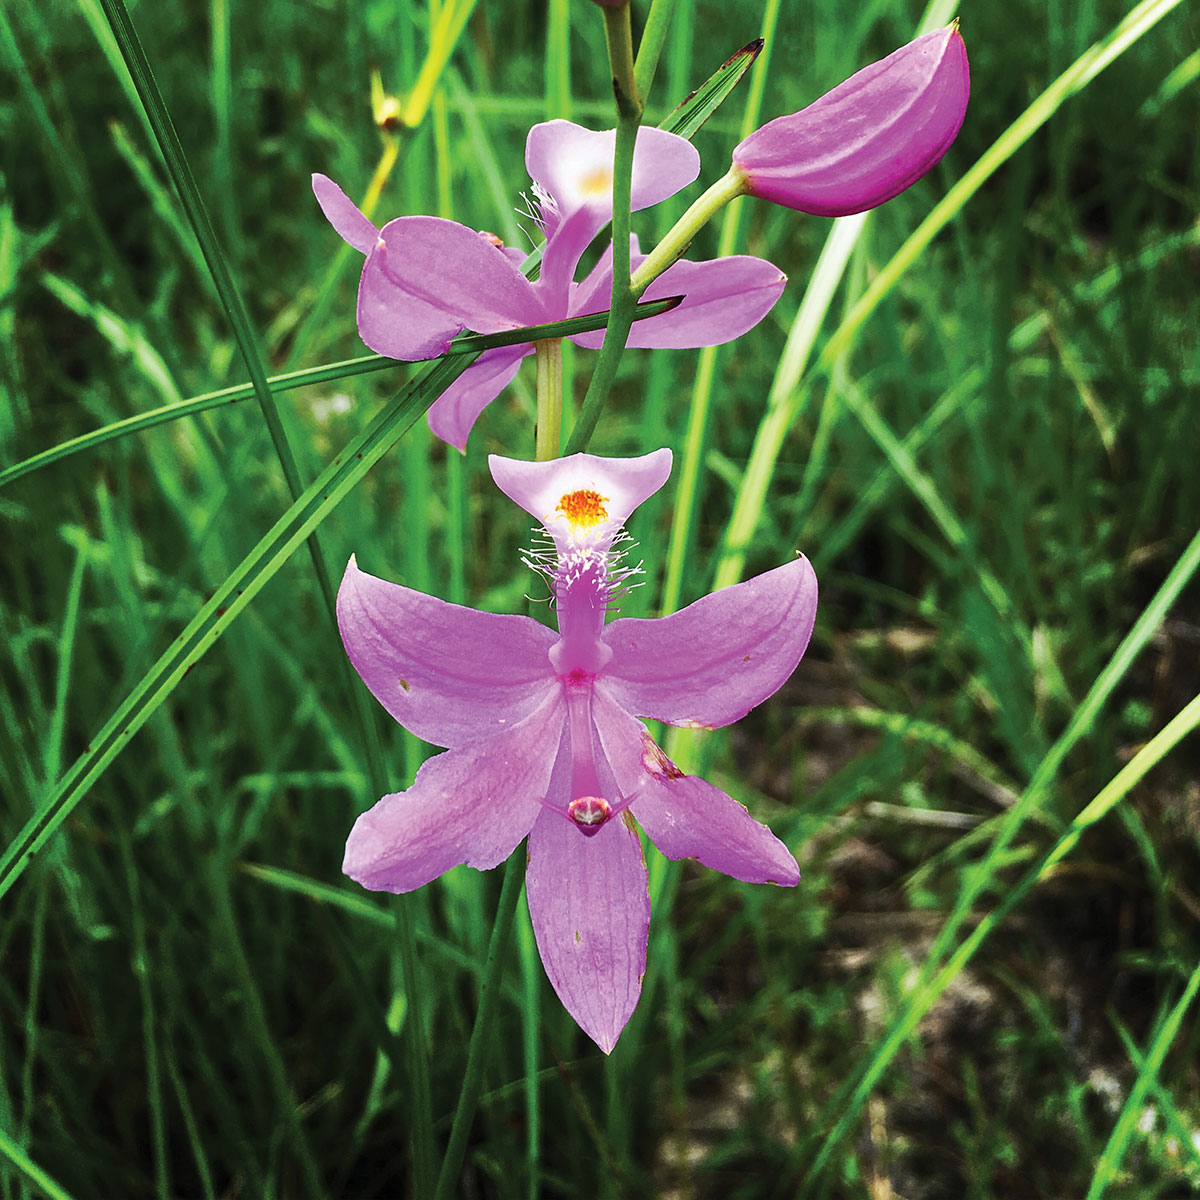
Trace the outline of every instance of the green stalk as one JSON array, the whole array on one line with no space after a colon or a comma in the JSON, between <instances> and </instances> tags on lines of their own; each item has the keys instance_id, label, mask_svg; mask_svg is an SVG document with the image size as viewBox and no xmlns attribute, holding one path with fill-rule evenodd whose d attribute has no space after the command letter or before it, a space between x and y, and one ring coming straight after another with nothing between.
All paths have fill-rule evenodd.
<instances>
[{"instance_id":1,"label":"green stalk","mask_svg":"<svg viewBox=\"0 0 1200 1200\"><path fill-rule=\"evenodd\" d=\"M669 26L675 8L676 0L654 0L647 16L638 48L634 69L636 95L640 97L644 106L646 99L649 95Z\"/></svg>"},{"instance_id":2,"label":"green stalk","mask_svg":"<svg viewBox=\"0 0 1200 1200\"><path fill-rule=\"evenodd\" d=\"M476 1017L467 1052L467 1061L449 1140L434 1194L434 1200L448 1200L455 1195L468 1136L480 1096L484 1050L489 1039L500 989L501 965L508 952L517 904L521 893L527 854L523 845L517 848L507 861L495 921L490 938L485 972Z\"/></svg>"},{"instance_id":3,"label":"green stalk","mask_svg":"<svg viewBox=\"0 0 1200 1200\"><path fill-rule=\"evenodd\" d=\"M632 277L631 286L635 297L640 297L650 283L683 256L697 232L732 200L745 193L748 183L747 178L737 167L731 167L727 174L713 184L697 199L644 260Z\"/></svg>"},{"instance_id":4,"label":"green stalk","mask_svg":"<svg viewBox=\"0 0 1200 1200\"><path fill-rule=\"evenodd\" d=\"M612 233L613 251L610 314L601 351L578 417L567 444L566 453L571 454L586 449L612 386L629 335L636 303L630 284L631 182L634 148L643 108L638 92L633 55L630 12L628 3L603 9L617 116L612 187Z\"/></svg>"},{"instance_id":5,"label":"green stalk","mask_svg":"<svg viewBox=\"0 0 1200 1200\"><path fill-rule=\"evenodd\" d=\"M537 413L535 435L537 461L544 461L558 457L560 453L563 405L562 339L553 338L536 341L535 346L537 381Z\"/></svg>"}]
</instances>

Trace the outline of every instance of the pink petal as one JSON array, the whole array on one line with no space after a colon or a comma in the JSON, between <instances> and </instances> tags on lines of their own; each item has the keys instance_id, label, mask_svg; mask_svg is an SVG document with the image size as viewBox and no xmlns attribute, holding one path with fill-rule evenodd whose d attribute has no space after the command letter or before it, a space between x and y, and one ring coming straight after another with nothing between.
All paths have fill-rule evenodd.
<instances>
[{"instance_id":1,"label":"pink petal","mask_svg":"<svg viewBox=\"0 0 1200 1200\"><path fill-rule=\"evenodd\" d=\"M542 704L547 694L560 690L548 659L549 648L558 640L554 632L533 619L518 615L495 615L455 605L363 573L351 557L337 596L337 617L345 648L356 670L378 700L401 725L428 742L453 748L489 738L515 725Z\"/></svg>"},{"instance_id":2,"label":"pink petal","mask_svg":"<svg viewBox=\"0 0 1200 1200\"><path fill-rule=\"evenodd\" d=\"M411 361L443 354L453 336L465 328L480 333L492 333L541 322L546 318L535 289L511 260L486 237L458 223L433 217L399 217L384 226L366 261L360 286L358 318L360 337L376 352Z\"/></svg>"},{"instance_id":3,"label":"pink petal","mask_svg":"<svg viewBox=\"0 0 1200 1200\"><path fill-rule=\"evenodd\" d=\"M599 686L627 712L681 726L720 727L737 720L776 691L796 667L808 643L817 613L817 582L809 560L801 558L742 583L705 596L679 612L657 619L620 618L606 626L601 638L614 652Z\"/></svg>"},{"instance_id":4,"label":"pink petal","mask_svg":"<svg viewBox=\"0 0 1200 1200\"><path fill-rule=\"evenodd\" d=\"M379 231L362 213L358 208L331 179L319 173L311 175L313 191L324 214L344 241L364 254L368 254L379 236Z\"/></svg>"},{"instance_id":5,"label":"pink petal","mask_svg":"<svg viewBox=\"0 0 1200 1200\"><path fill-rule=\"evenodd\" d=\"M647 873L640 840L632 821L623 816L610 820L589 838L560 813L546 809L538 816L530 834L527 899L539 952L552 985L569 1014L606 1054L610 1053L638 1001L645 969L650 911Z\"/></svg>"},{"instance_id":6,"label":"pink petal","mask_svg":"<svg viewBox=\"0 0 1200 1200\"><path fill-rule=\"evenodd\" d=\"M594 492L602 503L605 517L601 534L613 534L626 521L633 510L662 487L670 473L672 457L670 450L664 448L636 458L609 458L580 453L564 458L540 462L530 462L489 455L489 468L498 487L555 535L565 532L566 519L559 505L564 497L581 491Z\"/></svg>"},{"instance_id":7,"label":"pink petal","mask_svg":"<svg viewBox=\"0 0 1200 1200\"><path fill-rule=\"evenodd\" d=\"M601 224L611 218L611 184L615 146L615 130L591 131L564 120L554 120L533 126L527 138L526 163L530 177L553 198L563 219L582 208L592 208L605 214ZM700 167L700 155L686 138L648 126L641 126L636 139L631 183L632 211L637 211L661 202L698 178Z\"/></svg>"},{"instance_id":8,"label":"pink petal","mask_svg":"<svg viewBox=\"0 0 1200 1200\"><path fill-rule=\"evenodd\" d=\"M733 256L699 263L681 259L651 283L642 297L644 301L682 294L685 301L669 313L634 323L627 344L631 347L681 349L722 344L738 337L756 325L770 310L783 292L787 277L768 261L749 256ZM602 311L608 307L611 290L611 245L599 265L606 270L592 273L572 299L571 315ZM573 336L575 343L597 350L602 345L604 330ZM635 271L645 256L633 255L631 265ZM584 294L584 287L591 285L591 294Z\"/></svg>"},{"instance_id":9,"label":"pink petal","mask_svg":"<svg viewBox=\"0 0 1200 1200\"><path fill-rule=\"evenodd\" d=\"M969 71L965 46L955 24L923 35L884 59L866 67L798 113L778 118L757 130L735 148L732 162L749 177L749 193L810 214L837 216L864 211L884 203L917 181L941 159L962 126L969 94Z\"/></svg>"},{"instance_id":10,"label":"pink petal","mask_svg":"<svg viewBox=\"0 0 1200 1200\"><path fill-rule=\"evenodd\" d=\"M522 358L534 352L530 344L523 344L513 347L502 347L486 352L437 398L428 411L427 418L431 430L441 440L463 451L474 423L484 408L496 398L517 374Z\"/></svg>"},{"instance_id":11,"label":"pink petal","mask_svg":"<svg viewBox=\"0 0 1200 1200\"><path fill-rule=\"evenodd\" d=\"M635 796L629 809L662 854L671 859L694 858L706 866L747 882L795 886L800 876L794 857L767 827L754 820L743 806L699 777L684 775L655 744L643 726L606 695L598 683L593 702L593 716L606 755L623 796Z\"/></svg>"},{"instance_id":12,"label":"pink petal","mask_svg":"<svg viewBox=\"0 0 1200 1200\"><path fill-rule=\"evenodd\" d=\"M539 817L566 714L560 691L554 691L519 724L480 743L435 755L421 766L411 789L386 796L358 818L347 841L343 872L370 890L406 892L422 886L453 867L462 864L487 870L506 860Z\"/></svg>"},{"instance_id":13,"label":"pink petal","mask_svg":"<svg viewBox=\"0 0 1200 1200\"><path fill-rule=\"evenodd\" d=\"M591 131L564 120L555 120L534 126L527 137L526 162L530 176L554 204L543 206L547 238L539 282L551 304L565 303L566 291L584 250L612 216L612 176L615 147L615 130ZM672 195L695 180L699 173L699 154L687 139L652 127L641 126L636 139L631 180L631 211L642 210Z\"/></svg>"}]
</instances>

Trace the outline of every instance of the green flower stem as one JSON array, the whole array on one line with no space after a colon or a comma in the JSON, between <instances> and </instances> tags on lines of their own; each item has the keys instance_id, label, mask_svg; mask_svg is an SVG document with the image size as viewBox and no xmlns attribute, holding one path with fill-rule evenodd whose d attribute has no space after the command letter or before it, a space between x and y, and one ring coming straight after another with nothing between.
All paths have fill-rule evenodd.
<instances>
[{"instance_id":1,"label":"green flower stem","mask_svg":"<svg viewBox=\"0 0 1200 1200\"><path fill-rule=\"evenodd\" d=\"M645 105L654 78L669 24L674 11L676 0L653 0L638 47L634 71L636 93Z\"/></svg>"},{"instance_id":2,"label":"green flower stem","mask_svg":"<svg viewBox=\"0 0 1200 1200\"><path fill-rule=\"evenodd\" d=\"M619 117L623 119L631 117L639 121L644 107L639 95L635 73L635 65L632 44L632 31L629 4L625 3L618 6L604 7L605 31L615 99ZM620 210L614 204L614 211Z\"/></svg>"},{"instance_id":3,"label":"green flower stem","mask_svg":"<svg viewBox=\"0 0 1200 1200\"><path fill-rule=\"evenodd\" d=\"M480 1096L484 1053L489 1039L500 989L501 965L508 954L517 903L521 892L527 857L524 845L517 848L507 861L495 921L490 939L483 983L467 1053L467 1061L449 1140L434 1194L434 1200L448 1200L457 1193L457 1186L467 1139Z\"/></svg>"},{"instance_id":4,"label":"green flower stem","mask_svg":"<svg viewBox=\"0 0 1200 1200\"><path fill-rule=\"evenodd\" d=\"M612 223L613 273L609 319L602 348L578 417L566 447L567 455L586 449L612 386L629 334L636 307L636 299L630 287L631 180L634 148L643 108L635 82L629 5L603 9L618 118L616 133L612 187L613 215Z\"/></svg>"},{"instance_id":5,"label":"green flower stem","mask_svg":"<svg viewBox=\"0 0 1200 1200\"><path fill-rule=\"evenodd\" d=\"M561 441L563 401L562 339L553 338L536 341L535 346L537 386L536 457L539 462L559 457Z\"/></svg>"},{"instance_id":6,"label":"green flower stem","mask_svg":"<svg viewBox=\"0 0 1200 1200\"><path fill-rule=\"evenodd\" d=\"M689 208L645 259L633 275L630 284L633 297L639 298L651 282L683 256L697 232L733 199L746 193L748 185L747 177L737 167L731 167L728 173L708 188Z\"/></svg>"}]
</instances>

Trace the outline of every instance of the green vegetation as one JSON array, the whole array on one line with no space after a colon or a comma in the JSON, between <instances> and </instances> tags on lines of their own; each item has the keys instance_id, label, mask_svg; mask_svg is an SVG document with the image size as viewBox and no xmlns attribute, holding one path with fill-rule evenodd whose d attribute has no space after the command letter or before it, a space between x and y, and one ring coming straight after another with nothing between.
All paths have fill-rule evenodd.
<instances>
[{"instance_id":1,"label":"green vegetation","mask_svg":"<svg viewBox=\"0 0 1200 1200\"><path fill-rule=\"evenodd\" d=\"M794 109L927 26L958 15L971 59L973 96L963 133L931 176L868 217L829 222L742 198L698 236L693 257L744 250L777 262L791 282L770 318L734 345L706 352L626 352L590 449L616 455L672 446L676 472L631 523L646 572L623 612L648 616L805 552L817 567L823 599L810 652L784 690L728 732L673 736L672 754L740 798L795 851L805 876L796 890L751 886L649 853L654 918L641 1007L607 1060L565 1015L542 973L523 904L497 978L497 1021L479 1062L483 1092L466 1148L460 1194L491 1197L1179 1197L1200 1191L1200 794L1198 434L1200 15L1180 0L1017 0L1007 5L876 0L855 6L677 0L646 117L658 123L733 52L763 33L760 60L694 138L706 165L694 188L633 220L646 248L725 167L742 130ZM534 377L530 368L483 414L463 457L431 437L419 413L465 358L351 373L272 393L265 379L362 355L353 317L357 267L312 200L310 173L326 172L383 219L406 212L448 215L522 247L523 143L531 122L561 115L598 128L614 124L602 16L585 1L135 4L130 13L165 107L149 113L117 0L0 7L0 1197L397 1197L431 1188L451 1133L504 874L459 870L405 898L369 895L340 875L341 850L356 813L410 780L429 749L395 726L349 673L327 602L352 551L368 571L498 613L525 609L528 520L491 485L486 454L533 456ZM54 447L161 407L250 381L246 397L54 456ZM566 347L567 432L597 355Z\"/></svg>"}]
</instances>

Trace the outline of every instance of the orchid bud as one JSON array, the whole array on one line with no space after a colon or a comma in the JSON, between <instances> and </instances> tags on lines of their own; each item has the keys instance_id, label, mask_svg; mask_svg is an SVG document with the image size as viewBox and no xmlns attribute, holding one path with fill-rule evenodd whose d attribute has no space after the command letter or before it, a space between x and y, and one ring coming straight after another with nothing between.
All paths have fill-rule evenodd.
<instances>
[{"instance_id":1,"label":"orchid bud","mask_svg":"<svg viewBox=\"0 0 1200 1200\"><path fill-rule=\"evenodd\" d=\"M969 71L965 47L956 23L919 37L882 60L864 68L801 111L772 120L741 142L733 152L734 169L744 177L746 193L815 215L842 216L865 211L886 202L919 180L941 159L962 126L969 95Z\"/></svg>"}]
</instances>

